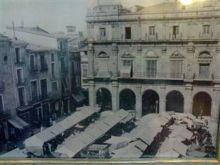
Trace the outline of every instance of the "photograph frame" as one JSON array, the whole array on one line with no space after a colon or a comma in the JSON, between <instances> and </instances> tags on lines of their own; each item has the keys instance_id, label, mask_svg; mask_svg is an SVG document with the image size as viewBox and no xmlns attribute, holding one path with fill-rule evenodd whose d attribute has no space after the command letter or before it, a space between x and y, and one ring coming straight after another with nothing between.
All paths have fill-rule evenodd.
<instances>
[{"instance_id":1,"label":"photograph frame","mask_svg":"<svg viewBox=\"0 0 220 165\"><path fill-rule=\"evenodd\" d=\"M174 164L181 163L187 163L216 164L220 163L220 121L219 117L216 117L218 120L217 140L216 151L216 158L191 158L187 159L179 158L181 159L171 158L150 158L130 159L83 159L55 158L24 158L26 159L20 158L0 158L0 164L169 164L176 163ZM127 58L134 58L128 54L124 53L126 59ZM113 42L112 47L113 49L118 49L117 45L115 46ZM105 54L97 58L102 58L102 59L106 58ZM95 77L88 77L88 82L92 79ZM91 48L91 50L89 50L90 48L89 46L88 50L89 51L94 51L94 48ZM12 28L14 32L14 23L12 23ZM111 80L112 84L116 80ZM218 39L217 41L218 45L220 42ZM216 84L219 85L219 82ZM154 57L152 58L156 58L158 57ZM40 83L44 83L42 82L40 81ZM216 90L220 91L219 89ZM148 57L151 58L153 57ZM44 68L47 69L49 68Z\"/></svg>"}]
</instances>

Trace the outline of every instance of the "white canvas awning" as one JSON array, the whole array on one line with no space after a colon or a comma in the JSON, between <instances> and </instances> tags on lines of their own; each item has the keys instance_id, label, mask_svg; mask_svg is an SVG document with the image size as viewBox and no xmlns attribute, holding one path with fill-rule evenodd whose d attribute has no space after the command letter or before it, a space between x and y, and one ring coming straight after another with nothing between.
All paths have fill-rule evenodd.
<instances>
[{"instance_id":1,"label":"white canvas awning","mask_svg":"<svg viewBox=\"0 0 220 165\"><path fill-rule=\"evenodd\" d=\"M0 156L0 157L4 159L5 158L27 158L27 155L24 150L19 150L21 149L17 148L13 150L8 152L1 155Z\"/></svg>"},{"instance_id":2,"label":"white canvas awning","mask_svg":"<svg viewBox=\"0 0 220 165\"><path fill-rule=\"evenodd\" d=\"M169 128L173 131L172 132L169 136L169 137L176 138L182 138L183 140L187 139L191 139L191 138L193 134L193 133L186 128L186 127L179 125L174 125Z\"/></svg>"},{"instance_id":3,"label":"white canvas awning","mask_svg":"<svg viewBox=\"0 0 220 165\"><path fill-rule=\"evenodd\" d=\"M171 138L166 138L166 139L162 144L157 154L157 157L161 157L167 153L171 153L173 157L177 156L178 157L180 155L186 156L186 151L187 153L188 146L187 146L180 141L182 141L181 139Z\"/></svg>"},{"instance_id":4,"label":"white canvas awning","mask_svg":"<svg viewBox=\"0 0 220 165\"><path fill-rule=\"evenodd\" d=\"M125 142L130 142L132 139L129 137L125 137L111 136L112 137L105 142L106 143L111 144L115 144Z\"/></svg>"},{"instance_id":5,"label":"white canvas awning","mask_svg":"<svg viewBox=\"0 0 220 165\"><path fill-rule=\"evenodd\" d=\"M8 120L9 123L16 128L20 130L27 128L29 125L29 124L25 122L25 121L20 118L16 116L17 117L14 117Z\"/></svg>"},{"instance_id":6,"label":"white canvas awning","mask_svg":"<svg viewBox=\"0 0 220 165\"><path fill-rule=\"evenodd\" d=\"M76 136L74 136L63 143L60 148L56 148L58 149L54 152L61 154L62 155L68 155L69 158L73 157L82 150L84 149L91 144L93 144L96 140L100 138L108 131L122 120L128 116L130 114L129 113L123 110L121 110L119 111L114 113L114 114L102 119L102 120L99 121L88 127L85 131L80 134Z\"/></svg>"},{"instance_id":7,"label":"white canvas awning","mask_svg":"<svg viewBox=\"0 0 220 165\"><path fill-rule=\"evenodd\" d=\"M142 156L143 152L144 151L142 151L137 147L134 146L137 144L137 141L130 143L129 145L123 148L113 151L114 155L111 156L114 158L140 158Z\"/></svg>"},{"instance_id":8,"label":"white canvas awning","mask_svg":"<svg viewBox=\"0 0 220 165\"><path fill-rule=\"evenodd\" d=\"M61 121L48 128L37 134L29 138L24 141L25 146L28 151L34 153L38 153L42 154L43 146L44 143L49 141L53 139L57 136L69 129L73 127L75 125L87 118L99 110L94 110L94 108L90 107L82 107L84 108L79 108L75 113Z\"/></svg>"},{"instance_id":9,"label":"white canvas awning","mask_svg":"<svg viewBox=\"0 0 220 165\"><path fill-rule=\"evenodd\" d=\"M158 158L177 158L181 155L180 154L173 150L168 150L170 151L159 153L157 153L156 156Z\"/></svg>"}]
</instances>

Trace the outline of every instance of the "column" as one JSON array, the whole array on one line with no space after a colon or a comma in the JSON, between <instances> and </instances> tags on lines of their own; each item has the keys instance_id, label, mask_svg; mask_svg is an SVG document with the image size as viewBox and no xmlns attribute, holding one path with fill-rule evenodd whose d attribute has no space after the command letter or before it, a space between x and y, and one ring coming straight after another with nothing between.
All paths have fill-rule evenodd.
<instances>
[{"instance_id":1,"label":"column","mask_svg":"<svg viewBox=\"0 0 220 165\"><path fill-rule=\"evenodd\" d=\"M136 118L139 119L142 117L142 85L140 84L139 83L136 87Z\"/></svg>"},{"instance_id":2,"label":"column","mask_svg":"<svg viewBox=\"0 0 220 165\"><path fill-rule=\"evenodd\" d=\"M214 89L213 94L212 103L211 118L214 120L218 120L219 118L220 102L220 85L215 85L213 91Z\"/></svg>"},{"instance_id":3,"label":"column","mask_svg":"<svg viewBox=\"0 0 220 165\"><path fill-rule=\"evenodd\" d=\"M71 114L72 113L72 109L70 108L72 108L71 104L71 100L72 99L68 98L68 113Z\"/></svg>"},{"instance_id":4,"label":"column","mask_svg":"<svg viewBox=\"0 0 220 165\"><path fill-rule=\"evenodd\" d=\"M119 94L118 90L119 86L117 81L113 81L112 84L112 109L114 112L119 110Z\"/></svg>"},{"instance_id":5,"label":"column","mask_svg":"<svg viewBox=\"0 0 220 165\"><path fill-rule=\"evenodd\" d=\"M220 67L220 62L219 58L220 54L220 42L218 42L218 45L216 51L216 55L213 56L213 63L214 69L213 67L214 78L214 82L220 84L220 71L219 73Z\"/></svg>"},{"instance_id":6,"label":"column","mask_svg":"<svg viewBox=\"0 0 220 165\"><path fill-rule=\"evenodd\" d=\"M184 100L184 112L187 113L192 113L192 108L193 100L192 95L193 85L191 84L186 84L185 87L185 92L186 94Z\"/></svg>"},{"instance_id":7,"label":"column","mask_svg":"<svg viewBox=\"0 0 220 165\"><path fill-rule=\"evenodd\" d=\"M165 93L166 89L166 86L164 85L163 84L160 88L159 103L159 113L167 112L166 111L166 91Z\"/></svg>"},{"instance_id":8,"label":"column","mask_svg":"<svg viewBox=\"0 0 220 165\"><path fill-rule=\"evenodd\" d=\"M62 117L64 112L63 111L63 100L60 100L59 106L60 110L61 117Z\"/></svg>"},{"instance_id":9,"label":"column","mask_svg":"<svg viewBox=\"0 0 220 165\"><path fill-rule=\"evenodd\" d=\"M89 70L88 74L90 74L87 76L92 77L94 76L94 48L92 44L89 44L88 57L88 66Z\"/></svg>"},{"instance_id":10,"label":"column","mask_svg":"<svg viewBox=\"0 0 220 165\"><path fill-rule=\"evenodd\" d=\"M185 72L183 69L183 73L185 73L184 80L186 82L191 82L193 81L193 77L196 70L194 63L195 63L194 58L195 60L194 56L195 48L194 43L190 42L189 42L187 46L187 53L188 55L186 60L187 64L187 66L185 70Z\"/></svg>"},{"instance_id":11,"label":"column","mask_svg":"<svg viewBox=\"0 0 220 165\"><path fill-rule=\"evenodd\" d=\"M93 107L97 106L96 105L96 96L95 85L94 81L90 81L88 82L89 86L89 105Z\"/></svg>"},{"instance_id":12,"label":"column","mask_svg":"<svg viewBox=\"0 0 220 165\"><path fill-rule=\"evenodd\" d=\"M135 59L135 63L134 74L135 77L141 77L142 75L142 66L143 68L142 61L142 47L143 46L139 45L137 47L137 55Z\"/></svg>"},{"instance_id":13,"label":"column","mask_svg":"<svg viewBox=\"0 0 220 165\"><path fill-rule=\"evenodd\" d=\"M117 44L113 43L112 45L112 49L111 62L111 67L112 77L118 77L118 48Z\"/></svg>"},{"instance_id":14,"label":"column","mask_svg":"<svg viewBox=\"0 0 220 165\"><path fill-rule=\"evenodd\" d=\"M3 122L3 126L5 137L6 140L10 139L9 138L9 130L7 122Z\"/></svg>"}]
</instances>

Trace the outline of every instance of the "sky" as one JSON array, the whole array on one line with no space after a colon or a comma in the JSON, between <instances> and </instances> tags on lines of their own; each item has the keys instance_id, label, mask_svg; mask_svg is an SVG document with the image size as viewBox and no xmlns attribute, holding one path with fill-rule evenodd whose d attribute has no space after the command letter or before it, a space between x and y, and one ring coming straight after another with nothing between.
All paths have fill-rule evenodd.
<instances>
[{"instance_id":1,"label":"sky","mask_svg":"<svg viewBox=\"0 0 220 165\"><path fill-rule=\"evenodd\" d=\"M46 30L50 32L56 32L65 31L65 25L73 25L77 27L77 31L81 31L86 32L86 17L87 9L94 7L98 0L0 0L0 33L3 33L6 26L12 26L12 22L14 22L15 26L21 26L23 21L23 26L39 26ZM160 2L164 0L121 0L124 5L128 7L134 5L143 5L145 6ZM99 0L100 3L107 2L112 2L112 0Z\"/></svg>"}]
</instances>

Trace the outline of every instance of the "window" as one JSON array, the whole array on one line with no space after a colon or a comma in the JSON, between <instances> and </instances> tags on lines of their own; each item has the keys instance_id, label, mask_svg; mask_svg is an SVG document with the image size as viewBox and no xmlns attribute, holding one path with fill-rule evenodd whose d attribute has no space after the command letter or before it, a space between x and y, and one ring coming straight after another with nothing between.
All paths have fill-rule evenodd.
<instances>
[{"instance_id":1,"label":"window","mask_svg":"<svg viewBox=\"0 0 220 165\"><path fill-rule=\"evenodd\" d=\"M52 82L52 91L57 91L58 90L57 83L58 82Z\"/></svg>"},{"instance_id":2,"label":"window","mask_svg":"<svg viewBox=\"0 0 220 165\"><path fill-rule=\"evenodd\" d=\"M41 93L42 99L48 98L47 97L47 80L46 79L42 79L41 82Z\"/></svg>"},{"instance_id":3,"label":"window","mask_svg":"<svg viewBox=\"0 0 220 165\"><path fill-rule=\"evenodd\" d=\"M0 112L3 112L4 111L3 107L4 109L3 104L3 96L0 96Z\"/></svg>"},{"instance_id":4,"label":"window","mask_svg":"<svg viewBox=\"0 0 220 165\"><path fill-rule=\"evenodd\" d=\"M171 78L181 78L182 74L182 69L183 61L181 60L172 60L171 63L171 76L170 74Z\"/></svg>"},{"instance_id":5,"label":"window","mask_svg":"<svg viewBox=\"0 0 220 165\"><path fill-rule=\"evenodd\" d=\"M55 77L55 63L52 63L51 66L51 71L52 77Z\"/></svg>"},{"instance_id":6,"label":"window","mask_svg":"<svg viewBox=\"0 0 220 165\"><path fill-rule=\"evenodd\" d=\"M210 72L210 64L208 63L204 64L199 64L199 78L209 78Z\"/></svg>"},{"instance_id":7,"label":"window","mask_svg":"<svg viewBox=\"0 0 220 165\"><path fill-rule=\"evenodd\" d=\"M87 65L82 65L82 77L87 77L88 68Z\"/></svg>"},{"instance_id":8,"label":"window","mask_svg":"<svg viewBox=\"0 0 220 165\"><path fill-rule=\"evenodd\" d=\"M40 61L41 71L44 71L48 69L45 57L44 55L40 55Z\"/></svg>"},{"instance_id":9,"label":"window","mask_svg":"<svg viewBox=\"0 0 220 165\"><path fill-rule=\"evenodd\" d=\"M22 77L22 69L17 69L17 77L18 83L22 83L23 78Z\"/></svg>"},{"instance_id":10,"label":"window","mask_svg":"<svg viewBox=\"0 0 220 165\"><path fill-rule=\"evenodd\" d=\"M123 60L123 66L131 66L132 64L132 60Z\"/></svg>"},{"instance_id":11,"label":"window","mask_svg":"<svg viewBox=\"0 0 220 165\"><path fill-rule=\"evenodd\" d=\"M32 81L31 84L31 95L32 101L36 101L38 97L37 86L37 81Z\"/></svg>"},{"instance_id":12,"label":"window","mask_svg":"<svg viewBox=\"0 0 220 165\"><path fill-rule=\"evenodd\" d=\"M131 39L131 27L126 27L125 30L125 39Z\"/></svg>"},{"instance_id":13,"label":"window","mask_svg":"<svg viewBox=\"0 0 220 165\"><path fill-rule=\"evenodd\" d=\"M157 71L157 61L155 60L147 60L146 65L146 73L147 77L156 77Z\"/></svg>"},{"instance_id":14,"label":"window","mask_svg":"<svg viewBox=\"0 0 220 165\"><path fill-rule=\"evenodd\" d=\"M16 59L16 63L19 63L20 61L20 49L19 48L15 48Z\"/></svg>"},{"instance_id":15,"label":"window","mask_svg":"<svg viewBox=\"0 0 220 165\"><path fill-rule=\"evenodd\" d=\"M4 57L4 64L7 64L8 58L6 54Z\"/></svg>"},{"instance_id":16,"label":"window","mask_svg":"<svg viewBox=\"0 0 220 165\"><path fill-rule=\"evenodd\" d=\"M210 25L203 25L203 34L209 34L210 32Z\"/></svg>"},{"instance_id":17,"label":"window","mask_svg":"<svg viewBox=\"0 0 220 165\"><path fill-rule=\"evenodd\" d=\"M55 60L53 52L51 55L51 61L54 62Z\"/></svg>"},{"instance_id":18,"label":"window","mask_svg":"<svg viewBox=\"0 0 220 165\"><path fill-rule=\"evenodd\" d=\"M30 58L30 66L32 69L35 65L35 62L34 55L31 55Z\"/></svg>"},{"instance_id":19,"label":"window","mask_svg":"<svg viewBox=\"0 0 220 165\"><path fill-rule=\"evenodd\" d=\"M63 44L64 43L60 42L60 49L62 52L63 48Z\"/></svg>"},{"instance_id":20,"label":"window","mask_svg":"<svg viewBox=\"0 0 220 165\"><path fill-rule=\"evenodd\" d=\"M179 34L179 26L173 26L173 35L175 36Z\"/></svg>"},{"instance_id":21,"label":"window","mask_svg":"<svg viewBox=\"0 0 220 165\"><path fill-rule=\"evenodd\" d=\"M149 35L155 35L155 26L150 26L149 29Z\"/></svg>"},{"instance_id":22,"label":"window","mask_svg":"<svg viewBox=\"0 0 220 165\"><path fill-rule=\"evenodd\" d=\"M19 102L20 106L24 106L25 105L24 96L24 87L20 87L22 88L18 88L18 90Z\"/></svg>"},{"instance_id":23,"label":"window","mask_svg":"<svg viewBox=\"0 0 220 165\"><path fill-rule=\"evenodd\" d=\"M106 29L104 28L100 28L100 37L106 37Z\"/></svg>"}]
</instances>

